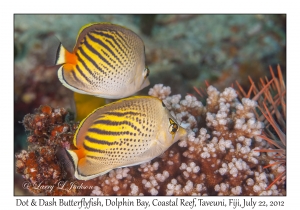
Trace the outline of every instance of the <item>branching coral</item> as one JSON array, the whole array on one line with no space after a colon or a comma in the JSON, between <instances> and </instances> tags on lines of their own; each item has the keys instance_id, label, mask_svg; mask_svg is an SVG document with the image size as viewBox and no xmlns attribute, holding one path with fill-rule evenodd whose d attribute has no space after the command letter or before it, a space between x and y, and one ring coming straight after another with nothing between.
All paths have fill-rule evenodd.
<instances>
[{"instance_id":1,"label":"branching coral","mask_svg":"<svg viewBox=\"0 0 300 210\"><path fill-rule=\"evenodd\" d=\"M241 95L249 97L252 93L254 99L258 102L258 109L255 113L258 119L264 122L266 126L262 135L258 136L268 142L267 148L259 149L256 151L268 153L266 154L271 157L268 163L264 168L269 168L272 172L276 178L272 178L273 182L266 188L269 189L276 183L281 184L285 181L286 177L286 118L286 93L285 84L280 67L278 64L277 69L277 73L278 77L276 77L272 68L270 66L270 70L272 77L270 81L267 79L261 79L261 82L258 87L255 84L250 77L251 87L247 94L241 87L237 82L240 89Z\"/></svg>"},{"instance_id":2,"label":"branching coral","mask_svg":"<svg viewBox=\"0 0 300 210\"><path fill-rule=\"evenodd\" d=\"M267 170L262 167L272 163L272 156L263 150L270 148L270 143L263 136L264 122L256 117L255 110L259 101L246 98L239 100L237 92L232 88L226 88L222 93L212 86L207 87L206 106L195 97L187 94L183 100L180 95L170 95L171 89L162 85L156 85L148 91L150 95L160 98L182 126L188 130L188 136L171 146L165 153L149 162L137 166L115 169L104 175L88 181L83 184L92 186L92 189L76 190L68 194L103 195L285 195L285 185L281 183L273 183L271 187L267 187L277 174L274 170ZM74 125L59 121L58 125L67 127L61 129L59 134L54 137L58 139L55 145L51 143L50 137L43 137L50 152L58 147L66 147L71 141ZM28 157L28 152L24 151L16 155L18 172L24 175L25 179L35 181L36 175L27 172L30 168L26 161ZM24 120L25 127L30 130L33 136L27 138L36 138L35 127L30 127L26 116ZM59 165L58 159L49 159L48 164ZM31 142L39 149L46 144L41 145L36 140ZM56 125L49 124L50 128L45 132L52 133ZM52 179L53 183L61 178L67 180L66 176L61 175L56 179ZM68 139L63 145L61 142L64 135L68 135ZM64 168L60 167L59 174L63 173ZM36 161L32 161L37 165L42 163ZM280 168L276 172L285 170L285 168Z\"/></svg>"}]
</instances>

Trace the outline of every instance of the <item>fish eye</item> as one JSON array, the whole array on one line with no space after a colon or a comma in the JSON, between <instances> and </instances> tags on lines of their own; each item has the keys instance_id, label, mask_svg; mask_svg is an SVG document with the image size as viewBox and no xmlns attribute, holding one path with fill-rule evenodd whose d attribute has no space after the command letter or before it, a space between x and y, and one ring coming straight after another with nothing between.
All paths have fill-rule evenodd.
<instances>
[{"instance_id":1,"label":"fish eye","mask_svg":"<svg viewBox=\"0 0 300 210\"><path fill-rule=\"evenodd\" d=\"M178 126L174 121L174 119L173 121L170 117L169 120L170 124L169 129L170 134L174 135L177 131L179 127Z\"/></svg>"},{"instance_id":2,"label":"fish eye","mask_svg":"<svg viewBox=\"0 0 300 210\"><path fill-rule=\"evenodd\" d=\"M149 75L150 71L148 67L147 67L144 69L144 73L143 71L144 78L147 78Z\"/></svg>"}]
</instances>

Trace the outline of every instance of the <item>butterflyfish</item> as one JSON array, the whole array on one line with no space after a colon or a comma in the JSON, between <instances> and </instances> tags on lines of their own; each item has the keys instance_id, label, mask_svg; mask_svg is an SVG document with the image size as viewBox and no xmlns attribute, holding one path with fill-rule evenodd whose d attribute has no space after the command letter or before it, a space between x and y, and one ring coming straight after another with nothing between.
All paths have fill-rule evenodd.
<instances>
[{"instance_id":1,"label":"butterflyfish","mask_svg":"<svg viewBox=\"0 0 300 210\"><path fill-rule=\"evenodd\" d=\"M145 63L145 47L141 38L131 30L121 26L109 23L92 23L82 27L78 33L77 40L72 52L69 52L60 42L55 61L56 65L61 65L57 73L59 79L64 86L77 93L92 95L109 99L117 99L126 97L134 94L138 91L144 88L150 84L148 77L149 75L149 70Z\"/></svg>"},{"instance_id":2,"label":"butterflyfish","mask_svg":"<svg viewBox=\"0 0 300 210\"><path fill-rule=\"evenodd\" d=\"M107 173L113 169L123 167L138 165L151 160L165 152L169 147L187 134L186 130L180 126L174 117L170 114L168 110L160 99L150 96L135 96L111 103L96 109L81 122L74 136L73 142L76 148L75 150L66 150L68 156L73 164L74 176L80 180L88 180Z\"/></svg>"}]
</instances>

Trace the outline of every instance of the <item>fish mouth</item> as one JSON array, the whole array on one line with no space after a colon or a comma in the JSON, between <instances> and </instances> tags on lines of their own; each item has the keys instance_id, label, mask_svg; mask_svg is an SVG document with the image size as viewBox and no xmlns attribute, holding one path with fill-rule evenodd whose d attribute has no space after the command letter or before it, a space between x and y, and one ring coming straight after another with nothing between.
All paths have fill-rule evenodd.
<instances>
[{"instance_id":1,"label":"fish mouth","mask_svg":"<svg viewBox=\"0 0 300 210\"><path fill-rule=\"evenodd\" d=\"M177 136L178 134L178 139L184 139L187 135L187 130L180 126L179 127L178 133Z\"/></svg>"}]
</instances>

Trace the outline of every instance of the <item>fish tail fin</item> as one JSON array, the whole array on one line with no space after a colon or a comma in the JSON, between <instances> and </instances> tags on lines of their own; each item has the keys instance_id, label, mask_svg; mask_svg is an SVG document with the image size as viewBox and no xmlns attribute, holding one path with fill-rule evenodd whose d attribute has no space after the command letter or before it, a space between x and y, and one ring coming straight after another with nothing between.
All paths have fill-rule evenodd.
<instances>
[{"instance_id":1,"label":"fish tail fin","mask_svg":"<svg viewBox=\"0 0 300 210\"><path fill-rule=\"evenodd\" d=\"M72 159L70 155L67 151L67 150L63 148L58 148L56 152L56 156L62 168L64 169L65 173L63 176L65 178L69 178L74 179L75 167L75 163L73 159Z\"/></svg>"},{"instance_id":2,"label":"fish tail fin","mask_svg":"<svg viewBox=\"0 0 300 210\"><path fill-rule=\"evenodd\" d=\"M56 65L60 65L66 63L65 55L67 51L65 47L61 44L63 43L60 43L57 49L56 54L55 63Z\"/></svg>"},{"instance_id":3,"label":"fish tail fin","mask_svg":"<svg viewBox=\"0 0 300 210\"><path fill-rule=\"evenodd\" d=\"M53 67L57 65L59 65L57 62L57 54L58 50L61 46L61 43L59 39L54 35L48 39L47 44L49 46L46 52L46 59L45 63L46 67ZM64 63L59 63L62 64Z\"/></svg>"},{"instance_id":4,"label":"fish tail fin","mask_svg":"<svg viewBox=\"0 0 300 210\"><path fill-rule=\"evenodd\" d=\"M77 60L75 55L74 54L69 52L62 44L60 40L54 35L55 36L51 36L47 42L48 47L49 46L46 53L46 63L45 63L47 67L51 67L68 63L69 64L74 64L76 61Z\"/></svg>"},{"instance_id":5,"label":"fish tail fin","mask_svg":"<svg viewBox=\"0 0 300 210\"><path fill-rule=\"evenodd\" d=\"M70 159L71 159L75 167L74 166L75 170L78 166L78 164L79 160L85 157L84 149L82 147L81 149L75 150L66 150Z\"/></svg>"},{"instance_id":6,"label":"fish tail fin","mask_svg":"<svg viewBox=\"0 0 300 210\"><path fill-rule=\"evenodd\" d=\"M111 166L109 165L104 165L100 163L96 160L92 158L91 158L84 153L84 148L80 148L82 149L74 150L65 150L68 154L69 159L71 160L74 166L74 173L73 173L75 177L76 178L80 180L89 180L96 177L106 173L111 170Z\"/></svg>"},{"instance_id":7,"label":"fish tail fin","mask_svg":"<svg viewBox=\"0 0 300 210\"><path fill-rule=\"evenodd\" d=\"M77 173L78 163L79 159L77 154L76 151L77 150L65 150L65 153L67 153L63 156L64 160L62 162L66 164L66 162L69 166L71 162L71 165L72 163L73 168L72 172L69 168L71 167L68 167L66 168L70 170L66 172L69 172L70 171L74 177L75 176L77 179L76 175Z\"/></svg>"},{"instance_id":8,"label":"fish tail fin","mask_svg":"<svg viewBox=\"0 0 300 210\"><path fill-rule=\"evenodd\" d=\"M55 65L70 64L68 68L66 65L64 69L72 69L72 65L76 64L77 59L76 55L70 52L60 43L58 47L56 52Z\"/></svg>"}]
</instances>

